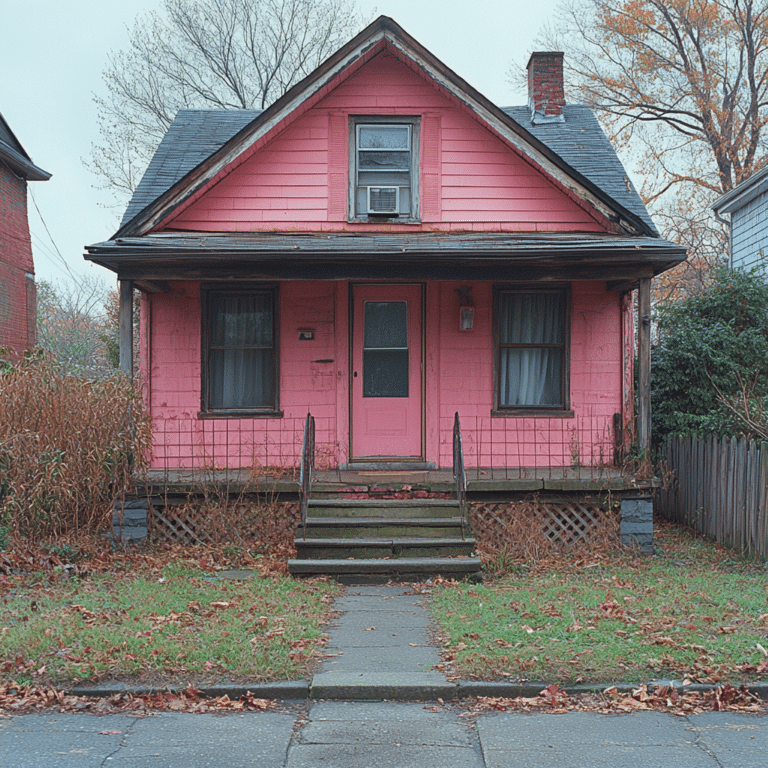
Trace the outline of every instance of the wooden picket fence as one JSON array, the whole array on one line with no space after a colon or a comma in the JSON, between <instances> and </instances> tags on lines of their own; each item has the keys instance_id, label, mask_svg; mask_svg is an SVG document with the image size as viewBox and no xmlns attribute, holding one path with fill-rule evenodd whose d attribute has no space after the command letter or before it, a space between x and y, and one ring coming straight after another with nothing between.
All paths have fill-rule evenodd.
<instances>
[{"instance_id":1,"label":"wooden picket fence","mask_svg":"<svg viewBox=\"0 0 768 768\"><path fill-rule=\"evenodd\" d=\"M691 527L725 545L746 552L768 558L768 443L734 438L718 438L711 436L707 438L686 437L670 439L665 446L666 468L669 473L669 480L657 495L657 510L668 519Z\"/></svg>"}]
</instances>

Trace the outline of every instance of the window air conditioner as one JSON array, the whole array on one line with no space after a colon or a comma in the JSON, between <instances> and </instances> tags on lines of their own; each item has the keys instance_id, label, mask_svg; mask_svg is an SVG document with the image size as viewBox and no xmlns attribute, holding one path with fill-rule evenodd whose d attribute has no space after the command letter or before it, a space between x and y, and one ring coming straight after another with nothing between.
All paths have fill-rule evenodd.
<instances>
[{"instance_id":1,"label":"window air conditioner","mask_svg":"<svg viewBox=\"0 0 768 768\"><path fill-rule=\"evenodd\" d=\"M397 214L399 211L399 187L395 186L389 186L385 187L379 186L370 186L367 188L368 196L368 213L379 214Z\"/></svg>"}]
</instances>

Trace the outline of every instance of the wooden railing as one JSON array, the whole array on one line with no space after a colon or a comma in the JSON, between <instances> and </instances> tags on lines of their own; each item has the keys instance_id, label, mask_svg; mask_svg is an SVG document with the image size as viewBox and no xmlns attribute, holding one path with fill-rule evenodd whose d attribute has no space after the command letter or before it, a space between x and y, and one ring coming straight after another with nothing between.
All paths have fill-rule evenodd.
<instances>
[{"instance_id":1,"label":"wooden railing","mask_svg":"<svg viewBox=\"0 0 768 768\"><path fill-rule=\"evenodd\" d=\"M462 539L466 538L466 478L460 422L458 411L455 415L453 431L453 474L456 485L456 497L459 504L461 519Z\"/></svg>"},{"instance_id":2,"label":"wooden railing","mask_svg":"<svg viewBox=\"0 0 768 768\"><path fill-rule=\"evenodd\" d=\"M687 525L727 546L768 558L768 443L712 436L707 438L686 437L669 439L664 448L666 467L670 474L670 481L657 494L656 508L662 515L675 522Z\"/></svg>"},{"instance_id":3,"label":"wooden railing","mask_svg":"<svg viewBox=\"0 0 768 768\"><path fill-rule=\"evenodd\" d=\"M308 505L311 494L311 488L314 470L315 438L315 424L314 419L308 411L306 419L303 441L299 485L301 517L303 535L306 539L306 522Z\"/></svg>"}]
</instances>

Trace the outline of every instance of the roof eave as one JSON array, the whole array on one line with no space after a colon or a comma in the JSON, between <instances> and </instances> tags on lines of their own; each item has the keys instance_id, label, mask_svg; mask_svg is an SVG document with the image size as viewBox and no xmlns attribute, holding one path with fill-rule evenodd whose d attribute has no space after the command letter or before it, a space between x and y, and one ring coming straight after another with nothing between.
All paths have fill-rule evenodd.
<instances>
[{"instance_id":1,"label":"roof eave","mask_svg":"<svg viewBox=\"0 0 768 768\"><path fill-rule=\"evenodd\" d=\"M730 214L744 206L763 193L768 190L768 167L765 167L720 197L709 207L717 214Z\"/></svg>"},{"instance_id":2,"label":"roof eave","mask_svg":"<svg viewBox=\"0 0 768 768\"><path fill-rule=\"evenodd\" d=\"M28 159L5 143L0 143L0 159L4 162L16 173L28 181L45 181L51 178L51 174L40 168L33 163Z\"/></svg>"}]
</instances>

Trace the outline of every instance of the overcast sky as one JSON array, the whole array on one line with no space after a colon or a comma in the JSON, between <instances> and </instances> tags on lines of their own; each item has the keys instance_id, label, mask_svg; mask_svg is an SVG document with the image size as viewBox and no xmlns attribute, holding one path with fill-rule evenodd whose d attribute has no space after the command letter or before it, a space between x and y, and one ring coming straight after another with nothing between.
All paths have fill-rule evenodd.
<instances>
[{"instance_id":1,"label":"overcast sky","mask_svg":"<svg viewBox=\"0 0 768 768\"><path fill-rule=\"evenodd\" d=\"M33 161L53 176L48 182L30 182L29 216L37 278L54 282L84 275L98 275L113 285L112 273L83 261L84 245L108 239L116 229L122 212L103 207L110 195L93 187L94 178L82 163L97 137L93 93L103 93L102 73L110 52L126 48L129 32L138 14L161 5L160 0L12 0L13 10L2 14L5 33L0 51L0 111ZM550 18L560 0L539 0L533 5L525 0L384 0L376 2L359 2L365 12L388 15L469 83L501 107L524 103L526 98L518 83L510 84L508 74L511 67L524 68L538 32Z\"/></svg>"}]
</instances>

